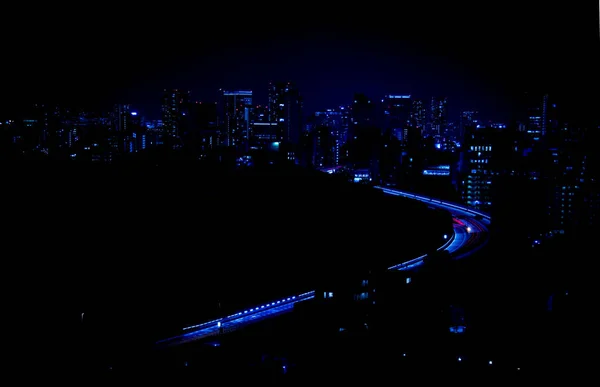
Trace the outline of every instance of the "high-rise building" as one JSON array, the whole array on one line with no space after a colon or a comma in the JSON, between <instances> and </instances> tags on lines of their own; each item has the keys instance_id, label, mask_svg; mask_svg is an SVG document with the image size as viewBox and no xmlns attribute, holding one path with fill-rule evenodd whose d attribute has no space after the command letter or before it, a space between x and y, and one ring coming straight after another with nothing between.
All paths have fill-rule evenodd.
<instances>
[{"instance_id":1,"label":"high-rise building","mask_svg":"<svg viewBox=\"0 0 600 387\"><path fill-rule=\"evenodd\" d=\"M311 154L311 161L313 165L321 167L330 167L339 166L341 162L341 148L343 144L344 136L348 128L348 109L343 106L337 109L328 109L325 111L315 113L309 136L310 140Z\"/></svg>"},{"instance_id":2,"label":"high-rise building","mask_svg":"<svg viewBox=\"0 0 600 387\"><path fill-rule=\"evenodd\" d=\"M459 127L459 132L458 140L463 143L465 135L466 128L471 127L476 127L478 122L478 112L473 110L463 111L461 113Z\"/></svg>"},{"instance_id":3,"label":"high-rise building","mask_svg":"<svg viewBox=\"0 0 600 387\"><path fill-rule=\"evenodd\" d=\"M131 116L132 112L130 104L118 104L114 106L112 117L112 124L109 132L108 141L111 152L121 153L122 152L127 152L127 139L130 135L131 131Z\"/></svg>"},{"instance_id":4,"label":"high-rise building","mask_svg":"<svg viewBox=\"0 0 600 387\"><path fill-rule=\"evenodd\" d=\"M383 128L384 132L388 132L400 140L403 140L405 130L409 127L411 118L412 106L412 99L410 95L386 95L382 100L384 126Z\"/></svg>"},{"instance_id":5,"label":"high-rise building","mask_svg":"<svg viewBox=\"0 0 600 387\"><path fill-rule=\"evenodd\" d=\"M197 153L199 157L206 157L208 153L219 145L218 129L219 129L218 111L216 102L211 102L205 103L197 101L194 103L190 104L186 122L187 129L184 138L184 144L188 149L192 149Z\"/></svg>"},{"instance_id":6,"label":"high-rise building","mask_svg":"<svg viewBox=\"0 0 600 387\"><path fill-rule=\"evenodd\" d=\"M489 212L494 220L493 232L500 238L510 237L517 244L524 242L529 243L531 238L537 236L547 228L547 192L546 185L542 178L540 166L544 163L544 158L538 148L532 148L530 139L525 133L517 131L513 125L506 128L489 128L485 131L496 131L493 141L494 145L493 157L491 161L494 174L492 184L492 206ZM515 219L520 219L516 223Z\"/></svg>"},{"instance_id":7,"label":"high-rise building","mask_svg":"<svg viewBox=\"0 0 600 387\"><path fill-rule=\"evenodd\" d=\"M111 116L111 124L108 133L108 145L111 153L133 153L145 148L145 131L141 123L141 118L136 111L132 109L131 105L127 104L118 104L114 106ZM84 120L82 116L80 122L85 122L90 120Z\"/></svg>"},{"instance_id":8,"label":"high-rise building","mask_svg":"<svg viewBox=\"0 0 600 387\"><path fill-rule=\"evenodd\" d=\"M412 126L416 127L423 128L427 122L427 110L423 100L417 99L412 100L411 122Z\"/></svg>"},{"instance_id":9,"label":"high-rise building","mask_svg":"<svg viewBox=\"0 0 600 387\"><path fill-rule=\"evenodd\" d=\"M298 144L302 129L302 100L296 85L290 82L277 82L269 84L269 106L270 122L277 122L279 127L280 137L280 141L294 144Z\"/></svg>"},{"instance_id":10,"label":"high-rise building","mask_svg":"<svg viewBox=\"0 0 600 387\"><path fill-rule=\"evenodd\" d=\"M190 92L178 89L165 89L163 94L161 111L162 109L162 129L163 143L173 147L180 147L185 128L185 117L188 111L190 100Z\"/></svg>"},{"instance_id":11,"label":"high-rise building","mask_svg":"<svg viewBox=\"0 0 600 387\"><path fill-rule=\"evenodd\" d=\"M519 119L521 123L520 129L527 133L528 137L534 142L540 141L557 126L555 113L556 105L551 103L550 98L548 94L532 93L527 92L523 94L520 107L521 111Z\"/></svg>"},{"instance_id":12,"label":"high-rise building","mask_svg":"<svg viewBox=\"0 0 600 387\"><path fill-rule=\"evenodd\" d=\"M564 123L561 132L561 141L554 146L545 149L549 157L545 166L544 176L548 181L549 196L548 209L550 231L561 233L576 232L580 229L588 227L593 223L594 211L589 210L598 203L593 198L597 191L597 184L593 184L598 177L596 168L598 164L594 147L589 140L588 131L576 128Z\"/></svg>"},{"instance_id":13,"label":"high-rise building","mask_svg":"<svg viewBox=\"0 0 600 387\"><path fill-rule=\"evenodd\" d=\"M364 94L360 93L355 93L351 107L351 123L349 129L349 138L345 147L344 158L346 164L356 171L360 170L360 176L368 172L369 178L377 179L379 178L381 154L382 137L380 122L380 111L376 102Z\"/></svg>"},{"instance_id":14,"label":"high-rise building","mask_svg":"<svg viewBox=\"0 0 600 387\"><path fill-rule=\"evenodd\" d=\"M464 175L462 185L462 197L464 202L468 205L483 211L489 211L492 205L491 190L493 172L491 160L492 156L494 139L496 135L496 130L488 128L477 129L471 126L467 133L463 149L464 161Z\"/></svg>"},{"instance_id":15,"label":"high-rise building","mask_svg":"<svg viewBox=\"0 0 600 387\"><path fill-rule=\"evenodd\" d=\"M250 129L250 124L253 105L253 93L249 90L239 90L231 91L220 89L220 99L221 99L219 116L221 117L221 133L222 137L221 142L224 146L234 147L244 151L249 149Z\"/></svg>"},{"instance_id":16,"label":"high-rise building","mask_svg":"<svg viewBox=\"0 0 600 387\"><path fill-rule=\"evenodd\" d=\"M278 123L270 121L269 107L264 105L258 105L254 107L250 125L251 129L251 133L250 148L253 149L270 150L278 147L279 139Z\"/></svg>"},{"instance_id":17,"label":"high-rise building","mask_svg":"<svg viewBox=\"0 0 600 387\"><path fill-rule=\"evenodd\" d=\"M349 140L355 140L359 134L367 131L371 131L378 128L377 115L377 108L375 102L363 93L356 93L353 98L353 102L351 106L351 124L349 130Z\"/></svg>"},{"instance_id":18,"label":"high-rise building","mask_svg":"<svg viewBox=\"0 0 600 387\"><path fill-rule=\"evenodd\" d=\"M295 151L299 144L302 131L302 115L303 103L297 86L291 82L270 82L268 92L269 118L269 122L277 124L279 141L283 146L284 151L288 153L288 160L296 160Z\"/></svg>"},{"instance_id":19,"label":"high-rise building","mask_svg":"<svg viewBox=\"0 0 600 387\"><path fill-rule=\"evenodd\" d=\"M431 126L430 135L437 136L441 134L445 128L448 122L447 97L432 97L430 107L430 122Z\"/></svg>"}]
</instances>

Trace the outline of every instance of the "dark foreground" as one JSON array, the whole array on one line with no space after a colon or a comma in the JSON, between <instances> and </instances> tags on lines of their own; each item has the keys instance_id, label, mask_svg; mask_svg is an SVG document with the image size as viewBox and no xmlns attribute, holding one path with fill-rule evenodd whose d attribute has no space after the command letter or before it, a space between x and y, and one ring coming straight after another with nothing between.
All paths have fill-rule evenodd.
<instances>
[{"instance_id":1,"label":"dark foreground","mask_svg":"<svg viewBox=\"0 0 600 387\"><path fill-rule=\"evenodd\" d=\"M301 304L294 313L251 326L243 330L184 346L159 350L136 343L132 331L131 346L123 346L120 355L109 359L100 355L98 342L84 324L80 326L80 354L67 375L83 374L84 380L120 383L164 382L176 386L203 383L285 385L356 383L387 385L391 383L465 383L476 385L500 382L523 385L567 380L576 383L588 377L592 365L586 349L592 338L589 321L590 297L578 281L586 278L572 276L578 271L562 267L560 272L522 264L517 272L494 265L494 255L487 251L475 258L479 261L462 262L442 273L430 268L413 277L417 286L409 292L398 283L382 285L377 306L344 306L319 302ZM454 319L448 311L449 303L461 306L466 312L463 320L467 330L462 334L449 333L448 327Z\"/></svg>"}]
</instances>

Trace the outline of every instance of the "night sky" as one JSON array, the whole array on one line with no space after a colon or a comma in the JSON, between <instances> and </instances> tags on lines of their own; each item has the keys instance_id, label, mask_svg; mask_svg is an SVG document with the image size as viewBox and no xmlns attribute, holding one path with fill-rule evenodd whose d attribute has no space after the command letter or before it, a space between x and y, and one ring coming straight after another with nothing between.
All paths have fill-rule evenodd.
<instances>
[{"instance_id":1,"label":"night sky","mask_svg":"<svg viewBox=\"0 0 600 387\"><path fill-rule=\"evenodd\" d=\"M388 94L408 94L427 99L434 95L448 95L451 114L456 115L460 109L478 109L484 119L507 121L511 94L542 87L586 96L588 88L597 92L599 47L595 1L590 9L564 2L540 2L540 7L495 6L488 2L427 2L408 6L402 3L342 3L337 11L335 5L304 3L266 3L243 9L232 3L225 6L210 5L163 5L160 10L104 5L94 8L61 9L53 3L49 9L25 9L17 12L0 31L8 42L3 52L3 108L9 109L26 102L65 102L104 108L115 102L131 103L151 118L157 118L162 88L178 87L191 90L195 100L215 101L218 88L254 90L256 104L265 102L267 81L272 80L296 81L303 95L307 112L349 103L354 92L362 92L375 99Z\"/></svg>"}]
</instances>

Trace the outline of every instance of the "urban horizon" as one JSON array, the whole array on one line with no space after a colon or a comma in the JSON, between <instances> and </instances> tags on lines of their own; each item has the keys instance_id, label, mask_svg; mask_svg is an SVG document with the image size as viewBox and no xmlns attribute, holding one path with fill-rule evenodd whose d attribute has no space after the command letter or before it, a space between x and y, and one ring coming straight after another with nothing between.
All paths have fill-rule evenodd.
<instances>
[{"instance_id":1,"label":"urban horizon","mask_svg":"<svg viewBox=\"0 0 600 387\"><path fill-rule=\"evenodd\" d=\"M4 188L6 321L10 356L23 376L63 381L160 382L173 386L193 383L289 385L409 382L549 382L590 373L588 354L579 347L593 337L592 314L598 283L593 277L595 240L600 230L600 164L599 61L594 12L579 3L499 6L455 2L439 4L411 2L390 8L376 6L272 9L217 4L199 13L181 7L95 8L94 16L66 14L57 4L42 12L38 6L7 18L2 101L0 105L0 166Z\"/></svg>"}]
</instances>

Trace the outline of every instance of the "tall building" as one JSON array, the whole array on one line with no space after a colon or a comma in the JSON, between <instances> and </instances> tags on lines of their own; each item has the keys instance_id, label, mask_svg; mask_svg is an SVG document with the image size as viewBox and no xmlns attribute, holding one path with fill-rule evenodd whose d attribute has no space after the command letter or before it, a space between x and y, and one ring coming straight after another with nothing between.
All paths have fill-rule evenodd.
<instances>
[{"instance_id":1,"label":"tall building","mask_svg":"<svg viewBox=\"0 0 600 387\"><path fill-rule=\"evenodd\" d=\"M399 140L403 140L405 130L409 127L411 118L412 106L412 99L410 95L385 95L382 101L384 123L383 132L388 132Z\"/></svg>"},{"instance_id":2,"label":"tall building","mask_svg":"<svg viewBox=\"0 0 600 387\"><path fill-rule=\"evenodd\" d=\"M365 131L370 131L377 128L378 124L377 119L377 108L375 102L365 95L361 93L356 93L353 98L353 102L351 106L351 124L349 130L349 139L352 140L356 139L359 134Z\"/></svg>"},{"instance_id":3,"label":"tall building","mask_svg":"<svg viewBox=\"0 0 600 387\"><path fill-rule=\"evenodd\" d=\"M466 128L471 127L476 127L478 122L478 111L468 110L470 111L462 111L461 113L459 127L459 133L458 140L462 143L464 139L466 132Z\"/></svg>"},{"instance_id":4,"label":"tall building","mask_svg":"<svg viewBox=\"0 0 600 387\"><path fill-rule=\"evenodd\" d=\"M233 147L245 151L249 150L250 129L250 125L252 110L253 95L251 90L239 90L231 91L220 89L220 97L221 101L219 114L221 118L221 133L222 137L221 142L224 146Z\"/></svg>"},{"instance_id":5,"label":"tall building","mask_svg":"<svg viewBox=\"0 0 600 387\"><path fill-rule=\"evenodd\" d=\"M321 167L332 167L341 165L341 156L342 146L344 142L344 135L348 129L348 109L343 106L337 109L328 109L322 112L316 112L314 116L309 135L311 151L311 163L316 166Z\"/></svg>"},{"instance_id":6,"label":"tall building","mask_svg":"<svg viewBox=\"0 0 600 387\"><path fill-rule=\"evenodd\" d=\"M312 131L309 135L311 148L310 157L311 155L310 161L313 166L318 168L329 167L334 167L339 165L339 153L338 140L334 129L326 126L319 126Z\"/></svg>"},{"instance_id":7,"label":"tall building","mask_svg":"<svg viewBox=\"0 0 600 387\"><path fill-rule=\"evenodd\" d=\"M491 207L492 203L491 187L493 174L492 163L490 163L492 156L494 140L496 136L496 130L488 128L477 129L473 127L469 127L463 148L463 165L464 175L462 183L462 199L468 205L483 211L489 211Z\"/></svg>"},{"instance_id":8,"label":"tall building","mask_svg":"<svg viewBox=\"0 0 600 387\"><path fill-rule=\"evenodd\" d=\"M402 135L402 142L406 148L413 156L418 153L421 147L421 142L423 135L423 131L427 122L427 110L423 100L417 99L412 100L412 105L410 113L410 125L404 128Z\"/></svg>"},{"instance_id":9,"label":"tall building","mask_svg":"<svg viewBox=\"0 0 600 387\"><path fill-rule=\"evenodd\" d=\"M114 106L111 116L111 123L109 127L107 140L110 154L116 154L133 153L146 148L146 133L141 122L141 118L136 111L132 109L131 105L127 104L118 104ZM85 120L82 116L79 121L92 123L94 120Z\"/></svg>"},{"instance_id":10,"label":"tall building","mask_svg":"<svg viewBox=\"0 0 600 387\"><path fill-rule=\"evenodd\" d=\"M279 139L278 123L270 121L269 107L264 105L258 105L254 107L250 125L251 126L250 149L272 150L278 147Z\"/></svg>"},{"instance_id":11,"label":"tall building","mask_svg":"<svg viewBox=\"0 0 600 387\"><path fill-rule=\"evenodd\" d=\"M561 127L561 141L545 150L549 157L544 175L548 182L549 193L548 212L549 217L548 224L553 232L562 233L576 233L580 230L595 227L597 212L593 209L598 206L598 158L594 138L588 130L578 129L565 123Z\"/></svg>"},{"instance_id":12,"label":"tall building","mask_svg":"<svg viewBox=\"0 0 600 387\"><path fill-rule=\"evenodd\" d=\"M118 104L114 106L112 117L112 124L109 131L108 141L111 152L120 153L128 152L127 145L127 138L130 136L132 123L131 121L132 113L131 106L128 104Z\"/></svg>"},{"instance_id":13,"label":"tall building","mask_svg":"<svg viewBox=\"0 0 600 387\"><path fill-rule=\"evenodd\" d=\"M268 100L269 122L277 124L279 141L283 146L284 151L288 153L288 160L296 160L295 152L300 142L300 138L303 130L302 125L302 115L303 103L297 86L291 82L270 82L268 90Z\"/></svg>"},{"instance_id":14,"label":"tall building","mask_svg":"<svg viewBox=\"0 0 600 387\"><path fill-rule=\"evenodd\" d=\"M364 94L360 93L355 93L351 107L351 122L349 130L349 138L344 156L346 164L356 171L361 170L360 175L368 173L370 178L378 178L380 170L380 160L382 141L379 111L376 102Z\"/></svg>"},{"instance_id":15,"label":"tall building","mask_svg":"<svg viewBox=\"0 0 600 387\"><path fill-rule=\"evenodd\" d=\"M492 207L489 212L494 220L493 233L500 239L508 237L512 239L515 244L523 243L531 243L530 238L538 239L539 234L545 232L548 226L547 217L547 203L546 198L548 194L546 183L541 177L541 166L544 162L544 157L538 148L532 148L530 139L522 132L517 131L513 125L509 127L497 129L497 135L494 139L494 149L492 163L492 169L494 173L492 184Z\"/></svg>"},{"instance_id":16,"label":"tall building","mask_svg":"<svg viewBox=\"0 0 600 387\"><path fill-rule=\"evenodd\" d=\"M217 103L213 102L205 103L198 101L190 105L186 123L187 129L184 138L184 144L188 149L192 149L197 153L199 157L206 157L208 153L219 145L218 131L219 126Z\"/></svg>"},{"instance_id":17,"label":"tall building","mask_svg":"<svg viewBox=\"0 0 600 387\"><path fill-rule=\"evenodd\" d=\"M548 94L532 93L527 92L523 94L520 109L521 109L520 118L521 125L520 129L525 132L532 141L536 142L542 140L548 133L552 131L552 128L557 126L555 114L556 105L551 103L550 98Z\"/></svg>"},{"instance_id":18,"label":"tall building","mask_svg":"<svg viewBox=\"0 0 600 387\"><path fill-rule=\"evenodd\" d=\"M416 127L423 128L427 122L427 110L423 100L417 99L412 101L411 122L412 126Z\"/></svg>"},{"instance_id":19,"label":"tall building","mask_svg":"<svg viewBox=\"0 0 600 387\"><path fill-rule=\"evenodd\" d=\"M176 148L181 147L185 129L185 117L188 111L190 100L190 91L186 91L178 89L164 89L162 101L162 129L163 143Z\"/></svg>"},{"instance_id":20,"label":"tall building","mask_svg":"<svg viewBox=\"0 0 600 387\"><path fill-rule=\"evenodd\" d=\"M429 134L433 136L437 136L441 134L445 128L448 122L447 97L432 97L430 107L430 122L431 126Z\"/></svg>"}]
</instances>

